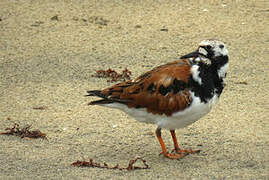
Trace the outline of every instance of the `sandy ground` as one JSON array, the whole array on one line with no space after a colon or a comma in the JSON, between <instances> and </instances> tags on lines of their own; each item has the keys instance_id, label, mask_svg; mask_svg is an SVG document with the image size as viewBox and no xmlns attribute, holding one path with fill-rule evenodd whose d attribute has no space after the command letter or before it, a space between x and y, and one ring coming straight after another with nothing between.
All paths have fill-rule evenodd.
<instances>
[{"instance_id":1,"label":"sandy ground","mask_svg":"<svg viewBox=\"0 0 269 180\"><path fill-rule=\"evenodd\" d=\"M47 134L48 141L40 139L23 139L13 136L0 136L0 179L162 179L269 179L269 113L268 108L269 90L269 65L268 61L269 51L269 5L266 0L208 1L191 1L183 0L161 1L103 0L99 1L69 0L64 1L46 0L41 1L19 0L0 0L0 132L18 122L22 126L29 124ZM125 67L132 71L133 78L157 65L171 61L195 49L200 41L207 38L216 38L228 43L230 55L230 67L227 80L227 86L218 105L211 113L187 128L176 131L181 147L203 150L200 154L188 156L179 160L170 160L158 155L161 149L154 135L156 126L139 123L120 111L96 106L86 106L91 99L84 97L86 90L103 88L110 85L106 80L91 77L95 70L111 68L121 71ZM144 158L151 168L146 170L126 171L73 167L69 164L75 161L92 158L97 162L105 162L111 165L127 166L129 160L139 156ZM168 148L172 149L171 137L168 131L162 131ZM33 107L47 107L43 110L34 110Z\"/></svg>"}]
</instances>

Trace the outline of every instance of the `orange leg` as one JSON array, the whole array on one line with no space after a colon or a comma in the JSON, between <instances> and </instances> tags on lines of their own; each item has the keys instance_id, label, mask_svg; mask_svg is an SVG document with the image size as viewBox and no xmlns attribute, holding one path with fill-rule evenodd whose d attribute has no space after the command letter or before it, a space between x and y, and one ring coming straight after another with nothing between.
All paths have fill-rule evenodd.
<instances>
[{"instance_id":1,"label":"orange leg","mask_svg":"<svg viewBox=\"0 0 269 180\"><path fill-rule=\"evenodd\" d=\"M185 149L187 150L183 149L180 149L178 144L175 132L175 130L170 130L171 135L174 143L174 148L173 152L174 151L177 153L186 155L195 153L199 153L200 151L201 150L197 150Z\"/></svg>"},{"instance_id":2,"label":"orange leg","mask_svg":"<svg viewBox=\"0 0 269 180\"><path fill-rule=\"evenodd\" d=\"M181 153L182 154L174 153L176 154L167 152L166 146L165 145L161 136L161 128L157 128L155 134L156 132L156 135L161 146L162 150L163 151L159 154L162 154L166 157L170 159L179 159L185 156L185 154Z\"/></svg>"}]
</instances>

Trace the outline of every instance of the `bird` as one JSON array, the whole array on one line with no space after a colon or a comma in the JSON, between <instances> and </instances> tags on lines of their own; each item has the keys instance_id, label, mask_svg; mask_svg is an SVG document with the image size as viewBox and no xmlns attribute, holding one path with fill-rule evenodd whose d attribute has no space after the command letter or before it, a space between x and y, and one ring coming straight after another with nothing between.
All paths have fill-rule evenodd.
<instances>
[{"instance_id":1,"label":"bird","mask_svg":"<svg viewBox=\"0 0 269 180\"><path fill-rule=\"evenodd\" d=\"M170 159L179 159L184 157L189 154L199 153L201 150L183 149L179 147L175 131L176 129L183 128L195 122L210 112L212 108L217 102L225 86L225 80L229 64L228 51L226 44L219 40L213 39L207 39L201 41L196 49L192 52L182 56L176 60L156 67L133 80L118 83L102 90L88 90L86 96L96 96L102 99L90 101L89 105L98 105L121 110L140 122L147 123L156 124L157 126L155 133L160 144L162 150L160 154ZM171 152L168 151L161 135L162 128L169 130L173 140L174 148Z\"/></svg>"}]
</instances>

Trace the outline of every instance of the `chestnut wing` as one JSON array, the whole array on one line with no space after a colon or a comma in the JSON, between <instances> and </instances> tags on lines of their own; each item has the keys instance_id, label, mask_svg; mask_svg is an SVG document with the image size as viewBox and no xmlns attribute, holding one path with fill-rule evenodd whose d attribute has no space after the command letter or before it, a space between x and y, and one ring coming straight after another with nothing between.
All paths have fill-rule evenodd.
<instances>
[{"instance_id":1,"label":"chestnut wing","mask_svg":"<svg viewBox=\"0 0 269 180\"><path fill-rule=\"evenodd\" d=\"M147 111L156 114L164 114L168 116L172 115L175 112L181 111L188 107L191 104L192 100L189 90L188 83L189 78L191 74L190 70L191 66L187 60L181 60L159 66L143 74L133 81L122 82L110 87L100 91L98 96L104 98L101 100L92 102L91 104L103 104L116 102L124 104L131 108L146 108Z\"/></svg>"}]
</instances>

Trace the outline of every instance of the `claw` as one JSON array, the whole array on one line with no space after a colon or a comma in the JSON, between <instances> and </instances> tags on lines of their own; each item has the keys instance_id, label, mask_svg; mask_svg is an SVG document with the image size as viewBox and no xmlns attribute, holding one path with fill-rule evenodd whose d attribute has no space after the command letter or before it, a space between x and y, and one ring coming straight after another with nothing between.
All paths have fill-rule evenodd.
<instances>
[{"instance_id":1,"label":"claw","mask_svg":"<svg viewBox=\"0 0 269 180\"><path fill-rule=\"evenodd\" d=\"M167 153L162 152L158 155L163 155L168 158L171 159L180 159L186 156L187 155L189 154L180 153L182 154L175 153L171 153L165 152Z\"/></svg>"},{"instance_id":2,"label":"claw","mask_svg":"<svg viewBox=\"0 0 269 180\"><path fill-rule=\"evenodd\" d=\"M191 154L200 153L201 150L197 150L185 149L174 149L171 151L179 154Z\"/></svg>"}]
</instances>

